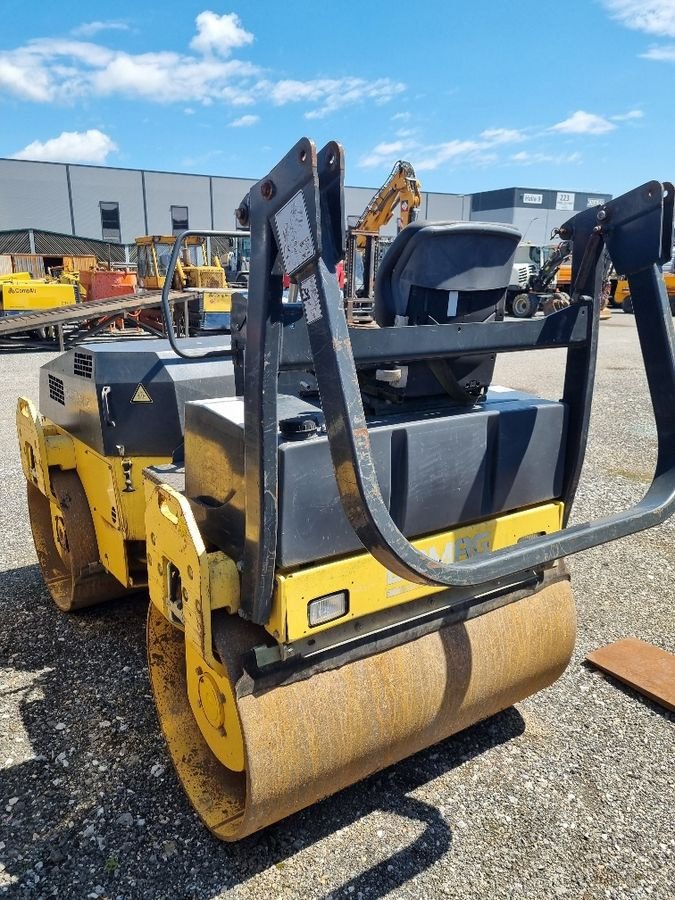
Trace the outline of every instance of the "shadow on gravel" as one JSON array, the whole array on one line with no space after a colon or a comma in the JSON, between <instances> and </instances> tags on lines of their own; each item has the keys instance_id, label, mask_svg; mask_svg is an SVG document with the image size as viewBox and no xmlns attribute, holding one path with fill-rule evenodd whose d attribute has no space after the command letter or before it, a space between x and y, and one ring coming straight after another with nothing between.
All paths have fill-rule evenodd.
<instances>
[{"instance_id":1,"label":"shadow on gravel","mask_svg":"<svg viewBox=\"0 0 675 900\"><path fill-rule=\"evenodd\" d=\"M513 708L374 776L235 845L224 845L210 836L190 808L171 769L155 717L145 664L145 602L142 597L69 616L59 613L48 600L37 565L0 573L0 597L3 609L0 631L0 707L0 895L33 893L46 897L177 898L207 900L268 870L280 880L265 888L291 888L297 876L297 897L382 897L435 864L452 847L452 832L439 809L410 795L413 791L485 751L523 733L525 721ZM386 826L392 833L368 849L370 866L335 889L332 850L317 844L378 810L424 827ZM302 867L295 868L293 857L309 847L317 851L310 867L311 887L301 881ZM417 836L401 848L410 832Z\"/></svg>"}]
</instances>

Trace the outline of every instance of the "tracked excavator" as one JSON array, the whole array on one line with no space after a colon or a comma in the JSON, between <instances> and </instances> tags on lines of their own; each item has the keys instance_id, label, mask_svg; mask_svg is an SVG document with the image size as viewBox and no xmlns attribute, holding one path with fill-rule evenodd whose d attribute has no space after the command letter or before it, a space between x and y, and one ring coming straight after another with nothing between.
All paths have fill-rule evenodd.
<instances>
[{"instance_id":1,"label":"tracked excavator","mask_svg":"<svg viewBox=\"0 0 675 900\"><path fill-rule=\"evenodd\" d=\"M415 222L398 235L377 274L374 329L349 328L335 271L345 249L342 148L334 142L319 151L304 138L249 193L237 211L241 225L251 228L252 256L248 297L234 298L231 343L179 341L172 332L151 359L131 365L125 349L86 361L68 353L42 368L41 416L20 400L17 419L36 550L49 590L62 609L97 603L123 588L149 584L148 665L160 724L176 771L194 808L210 830L223 840L235 841L551 685L569 662L575 635L574 603L564 557L661 523L675 507L675 367L670 309L658 267L669 254L673 220L673 185L652 182L568 221L562 237L573 243L573 288L570 305L544 319L504 322L504 302L519 234L510 224ZM635 507L591 522L569 523L586 447L595 369L603 247L629 279L659 445L653 484ZM491 384L497 353L567 349L562 400L553 402ZM298 285L300 305L282 303L282 271ZM168 273L180 257L175 246Z\"/></svg>"}]
</instances>

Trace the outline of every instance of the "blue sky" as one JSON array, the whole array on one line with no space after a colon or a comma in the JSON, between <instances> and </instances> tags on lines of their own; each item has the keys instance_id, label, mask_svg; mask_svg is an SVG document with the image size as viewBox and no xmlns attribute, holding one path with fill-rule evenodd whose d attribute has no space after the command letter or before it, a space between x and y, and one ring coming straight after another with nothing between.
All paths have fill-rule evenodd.
<instances>
[{"instance_id":1,"label":"blue sky","mask_svg":"<svg viewBox=\"0 0 675 900\"><path fill-rule=\"evenodd\" d=\"M346 148L347 184L378 186L399 157L412 161L425 190L464 193L515 185L619 193L651 178L674 179L675 0L568 0L564 5L536 0L475 0L465 3L418 0L413 4L345 0L337 5L269 2L162 2L66 5L33 0L20 15L5 17L0 42L0 155L260 178L302 134L321 144L334 138Z\"/></svg>"}]
</instances>

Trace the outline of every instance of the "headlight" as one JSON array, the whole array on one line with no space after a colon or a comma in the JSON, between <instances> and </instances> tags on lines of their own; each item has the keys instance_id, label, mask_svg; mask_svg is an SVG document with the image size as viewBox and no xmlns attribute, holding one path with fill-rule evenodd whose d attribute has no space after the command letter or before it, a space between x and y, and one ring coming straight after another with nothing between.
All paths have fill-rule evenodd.
<instances>
[{"instance_id":1,"label":"headlight","mask_svg":"<svg viewBox=\"0 0 675 900\"><path fill-rule=\"evenodd\" d=\"M344 616L348 610L348 593L343 591L312 600L308 605L308 620L310 627L314 627Z\"/></svg>"}]
</instances>

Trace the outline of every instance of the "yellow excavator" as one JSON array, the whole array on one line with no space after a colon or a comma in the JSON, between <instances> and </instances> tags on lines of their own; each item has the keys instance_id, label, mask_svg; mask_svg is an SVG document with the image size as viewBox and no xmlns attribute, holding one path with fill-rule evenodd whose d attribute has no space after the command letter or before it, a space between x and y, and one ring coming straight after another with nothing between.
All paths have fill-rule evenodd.
<instances>
[{"instance_id":1,"label":"yellow excavator","mask_svg":"<svg viewBox=\"0 0 675 900\"><path fill-rule=\"evenodd\" d=\"M397 228L398 232L416 219L421 202L421 185L410 162L398 160L383 185L377 190L356 222L349 227L345 257L344 297L348 320L353 324L371 322L375 277L382 257L389 243L382 240L380 232L391 220L398 206Z\"/></svg>"},{"instance_id":2,"label":"yellow excavator","mask_svg":"<svg viewBox=\"0 0 675 900\"><path fill-rule=\"evenodd\" d=\"M210 831L223 840L235 841L549 686L568 664L575 636L574 602L564 557L661 523L675 510L675 369L672 320L659 269L672 235L674 186L653 182L568 220L560 235L574 246L571 304L545 318L505 322L504 303L520 233L511 225L472 222L411 224L397 236L377 273L374 314L378 328L349 328L335 271L345 252L342 147L332 142L320 151L304 138L247 194L238 210L239 222L251 230L252 274L248 295L234 298L232 337L177 340L167 316L168 341L79 346L41 369L40 413L25 399L18 401L18 435L37 555L50 593L61 609L74 610L148 585L150 597L147 631L150 682L168 751L191 803ZM569 523L586 447L595 373L603 248L631 285L659 447L654 481L636 507L589 522ZM568 348L563 395L557 402L492 384L497 353ZM298 286L299 303L283 302L282 271ZM170 283L181 251L175 244L165 274Z\"/></svg>"}]
</instances>

